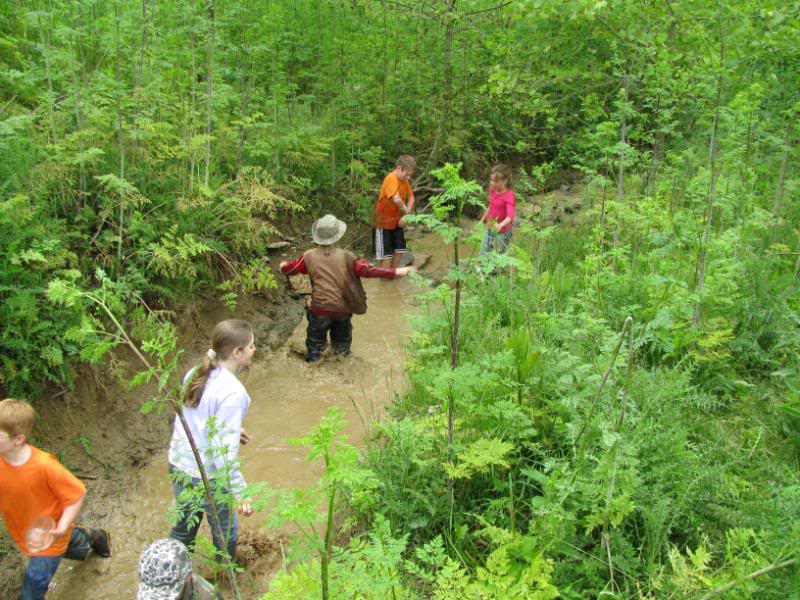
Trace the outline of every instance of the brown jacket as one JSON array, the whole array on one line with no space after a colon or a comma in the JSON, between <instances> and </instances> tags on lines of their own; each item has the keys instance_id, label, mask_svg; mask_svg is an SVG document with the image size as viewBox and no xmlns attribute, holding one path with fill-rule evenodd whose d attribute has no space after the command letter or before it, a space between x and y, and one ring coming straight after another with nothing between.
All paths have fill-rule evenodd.
<instances>
[{"instance_id":1,"label":"brown jacket","mask_svg":"<svg viewBox=\"0 0 800 600\"><path fill-rule=\"evenodd\" d=\"M303 257L305 262L312 285L311 306L320 309L328 311L357 314L363 314L367 311L366 295L360 280L355 271L355 255L346 250L331 246L320 246L304 253Z\"/></svg>"}]
</instances>

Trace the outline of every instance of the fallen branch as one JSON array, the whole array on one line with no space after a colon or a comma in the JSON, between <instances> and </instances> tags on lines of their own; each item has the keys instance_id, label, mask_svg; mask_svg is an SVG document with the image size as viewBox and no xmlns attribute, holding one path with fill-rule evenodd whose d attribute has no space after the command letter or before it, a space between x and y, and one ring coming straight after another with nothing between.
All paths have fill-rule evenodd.
<instances>
[{"instance_id":1,"label":"fallen branch","mask_svg":"<svg viewBox=\"0 0 800 600\"><path fill-rule=\"evenodd\" d=\"M709 592L700 598L700 600L708 600L721 594L722 594L745 581L753 579L779 569L787 567L798 563L798 559L796 558L773 564L751 573L734 581L719 587Z\"/></svg>"}]
</instances>

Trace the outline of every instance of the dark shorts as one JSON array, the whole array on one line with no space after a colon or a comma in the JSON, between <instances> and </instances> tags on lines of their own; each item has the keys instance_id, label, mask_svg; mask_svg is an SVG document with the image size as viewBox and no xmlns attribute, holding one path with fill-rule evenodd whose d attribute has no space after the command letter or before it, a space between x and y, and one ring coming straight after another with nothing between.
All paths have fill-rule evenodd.
<instances>
[{"instance_id":1,"label":"dark shorts","mask_svg":"<svg viewBox=\"0 0 800 600\"><path fill-rule=\"evenodd\" d=\"M395 254L401 254L406 252L406 243L404 235L404 230L401 226L395 229L386 229L376 228L374 237L375 247L375 253L378 260L391 258Z\"/></svg>"}]
</instances>

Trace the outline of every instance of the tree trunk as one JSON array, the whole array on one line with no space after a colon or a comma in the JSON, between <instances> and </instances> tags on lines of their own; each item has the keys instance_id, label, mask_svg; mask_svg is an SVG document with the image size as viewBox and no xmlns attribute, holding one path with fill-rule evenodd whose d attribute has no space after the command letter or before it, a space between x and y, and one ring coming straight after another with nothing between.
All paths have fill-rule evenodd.
<instances>
[{"instance_id":1,"label":"tree trunk","mask_svg":"<svg viewBox=\"0 0 800 600\"><path fill-rule=\"evenodd\" d=\"M623 78L623 104L620 119L620 142L621 146L619 160L617 183L617 199L620 203L624 197L625 152L625 146L627 143L627 130L626 115L629 93L629 76L627 71Z\"/></svg>"},{"instance_id":2,"label":"tree trunk","mask_svg":"<svg viewBox=\"0 0 800 600\"><path fill-rule=\"evenodd\" d=\"M119 2L115 2L115 74L117 125L118 133L117 137L119 157L119 179L125 179L125 141L123 125L123 116L121 86L122 88L121 73L120 12ZM122 265L122 249L124 233L125 201L121 196L119 202L118 233L117 256L117 269L118 275Z\"/></svg>"},{"instance_id":3,"label":"tree trunk","mask_svg":"<svg viewBox=\"0 0 800 600\"><path fill-rule=\"evenodd\" d=\"M213 90L214 54L215 48L215 24L216 19L215 10L215 0L206 0L206 7L209 30L207 45L206 90L206 115L205 132L206 136L205 147L205 162L204 185L209 188L211 153L212 118Z\"/></svg>"},{"instance_id":4,"label":"tree trunk","mask_svg":"<svg viewBox=\"0 0 800 600\"><path fill-rule=\"evenodd\" d=\"M189 194L193 194L197 158L194 143L194 119L197 112L197 73L196 50L196 43L194 10L191 3L186 4L190 7L189 24L189 36L191 62L190 79L190 91L191 105L189 113L187 117L187 149L189 156L189 165L190 169L189 178Z\"/></svg>"},{"instance_id":5,"label":"tree trunk","mask_svg":"<svg viewBox=\"0 0 800 600\"><path fill-rule=\"evenodd\" d=\"M78 144L78 149L81 154L84 152L84 143L81 135L82 127L81 100L81 87L78 80L78 63L77 52L74 41L70 41L71 76L73 89L73 98ZM86 181L85 168L82 161L78 165L78 207L81 208L86 191ZM75 17L75 21L73 26L77 35L80 25L80 1L73 3Z\"/></svg>"},{"instance_id":6,"label":"tree trunk","mask_svg":"<svg viewBox=\"0 0 800 600\"><path fill-rule=\"evenodd\" d=\"M748 119L746 142L743 163L742 173L746 181L749 175L751 155L752 155L752 137L754 110L751 110ZM744 219L744 207L746 194L743 191L739 194L740 198L736 208L737 213L735 219L736 224L741 225Z\"/></svg>"},{"instance_id":7,"label":"tree trunk","mask_svg":"<svg viewBox=\"0 0 800 600\"><path fill-rule=\"evenodd\" d=\"M663 133L658 126L660 115L661 96L659 95L655 106L653 118L657 128L654 137L651 164L647 180L646 193L648 196L652 195L656 177L658 173L659 163L661 159L662 149L664 145L664 137Z\"/></svg>"},{"instance_id":8,"label":"tree trunk","mask_svg":"<svg viewBox=\"0 0 800 600\"><path fill-rule=\"evenodd\" d=\"M442 84L440 94L440 118L428 162L428 170L434 168L437 163L448 128L452 101L452 47L455 25L456 0L447 0L443 18L445 28L444 37L444 45L442 63Z\"/></svg>"},{"instance_id":9,"label":"tree trunk","mask_svg":"<svg viewBox=\"0 0 800 600\"><path fill-rule=\"evenodd\" d=\"M618 165L617 188L617 192L616 196L617 202L621 205L624 199L625 154L625 150L627 142L627 118L629 90L629 75L627 69L623 79L623 102L620 114L620 151ZM613 247L615 250L619 242L619 210L614 221L613 240ZM617 264L616 253L612 257L612 263L614 271L617 271Z\"/></svg>"},{"instance_id":10,"label":"tree trunk","mask_svg":"<svg viewBox=\"0 0 800 600\"><path fill-rule=\"evenodd\" d=\"M774 222L772 236L772 243L776 243L783 207L784 189L789 156L791 148L791 143L790 145L792 121L790 119L787 123L784 139L784 149L780 169L775 201L773 209Z\"/></svg>"},{"instance_id":11,"label":"tree trunk","mask_svg":"<svg viewBox=\"0 0 800 600\"><path fill-rule=\"evenodd\" d=\"M54 109L54 101L55 97L52 76L50 61L50 52L48 38L45 37L45 25L42 21L42 12L37 3L37 17L39 29L39 34L45 66L45 73L47 84L48 95L47 106L51 138L51 142L55 145L58 141L56 131ZM47 26L48 31L52 28Z\"/></svg>"},{"instance_id":12,"label":"tree trunk","mask_svg":"<svg viewBox=\"0 0 800 600\"><path fill-rule=\"evenodd\" d=\"M134 69L134 82L133 97L135 102L134 106L132 122L133 122L133 133L131 143L131 163L136 164L139 154L139 130L141 119L141 107L143 92L144 78L143 74L147 42L148 26L147 0L142 0L141 4L142 12L142 17L139 56ZM144 183L144 180L140 178L138 183ZM139 172L143 170L140 167Z\"/></svg>"},{"instance_id":13,"label":"tree trunk","mask_svg":"<svg viewBox=\"0 0 800 600\"><path fill-rule=\"evenodd\" d=\"M248 37L247 20L250 13L242 8L240 11L241 16L242 38L242 55L240 73L240 92L241 96L240 111L240 120L242 123L239 128L239 142L237 150L237 177L242 167L243 150L246 138L247 132L244 120L247 118L249 107L250 73L250 50Z\"/></svg>"},{"instance_id":14,"label":"tree trunk","mask_svg":"<svg viewBox=\"0 0 800 600\"><path fill-rule=\"evenodd\" d=\"M709 191L706 209L706 220L698 263L699 267L695 289L695 293L699 295L703 292L706 268L707 250L713 218L714 203L717 174L716 168L717 154L717 141L722 82L722 75L718 73L717 80L716 103L714 114L710 147L710 180ZM694 329L699 330L701 323L701 301L699 297L694 308ZM719 68L722 69L722 60Z\"/></svg>"}]
</instances>

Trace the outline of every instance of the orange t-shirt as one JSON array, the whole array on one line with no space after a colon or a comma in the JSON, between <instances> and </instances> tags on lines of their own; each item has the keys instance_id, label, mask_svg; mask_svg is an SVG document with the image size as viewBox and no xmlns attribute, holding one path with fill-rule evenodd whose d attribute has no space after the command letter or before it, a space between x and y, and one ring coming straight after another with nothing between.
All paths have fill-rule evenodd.
<instances>
[{"instance_id":1,"label":"orange t-shirt","mask_svg":"<svg viewBox=\"0 0 800 600\"><path fill-rule=\"evenodd\" d=\"M0 456L0 510L9 532L23 554L30 556L57 556L65 553L71 535L72 527L62 536L54 541L51 546L43 551L32 555L26 548L24 538L26 531L36 516L43 515L51 516L57 524L62 515L64 508L75 503L85 495L85 486L53 456L31 445L31 456L27 462L18 466L10 465Z\"/></svg>"},{"instance_id":2,"label":"orange t-shirt","mask_svg":"<svg viewBox=\"0 0 800 600\"><path fill-rule=\"evenodd\" d=\"M378 228L387 229L397 229L403 214L391 199L395 194L399 195L403 202L407 203L412 194L412 190L409 181L401 181L393 171L384 178L374 212L374 226Z\"/></svg>"}]
</instances>

